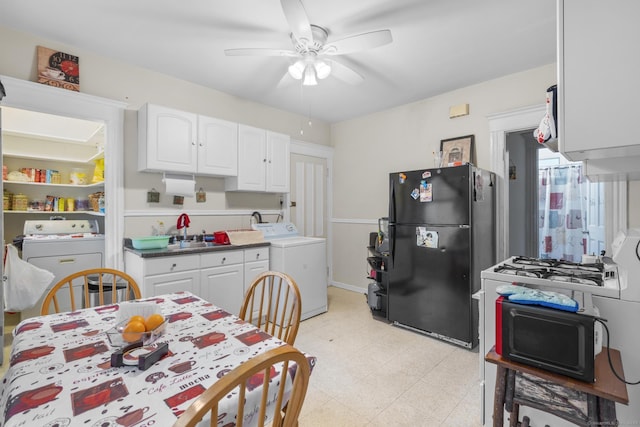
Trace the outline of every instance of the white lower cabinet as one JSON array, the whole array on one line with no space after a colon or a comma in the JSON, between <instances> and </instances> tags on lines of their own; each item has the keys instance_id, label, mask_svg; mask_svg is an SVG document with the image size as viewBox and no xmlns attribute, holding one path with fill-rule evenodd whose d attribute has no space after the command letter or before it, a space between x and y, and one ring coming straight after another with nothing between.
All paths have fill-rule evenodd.
<instances>
[{"instance_id":1,"label":"white lower cabinet","mask_svg":"<svg viewBox=\"0 0 640 427\"><path fill-rule=\"evenodd\" d=\"M149 293L143 293L144 296L155 296L182 291L188 291L198 295L198 293L200 278L199 274L195 271L188 271L186 272L172 273L146 277L144 280L144 289L152 291Z\"/></svg>"},{"instance_id":2,"label":"white lower cabinet","mask_svg":"<svg viewBox=\"0 0 640 427\"><path fill-rule=\"evenodd\" d=\"M257 248L245 250L244 257L244 293L248 290L255 278L260 274L269 270L269 247L260 247L262 248Z\"/></svg>"},{"instance_id":3,"label":"white lower cabinet","mask_svg":"<svg viewBox=\"0 0 640 427\"><path fill-rule=\"evenodd\" d=\"M260 273L269 269L269 247L264 247L245 249L218 251L196 254L187 254L175 256L143 258L130 251L125 251L125 271L138 282L143 298L181 291L189 291L233 314L238 314L246 291L253 280Z\"/></svg>"},{"instance_id":4,"label":"white lower cabinet","mask_svg":"<svg viewBox=\"0 0 640 427\"><path fill-rule=\"evenodd\" d=\"M201 286L199 295L203 298L213 303L217 306L233 314L238 314L243 300L244 292L244 274L243 251L228 251L201 255L201 265L200 278Z\"/></svg>"}]
</instances>

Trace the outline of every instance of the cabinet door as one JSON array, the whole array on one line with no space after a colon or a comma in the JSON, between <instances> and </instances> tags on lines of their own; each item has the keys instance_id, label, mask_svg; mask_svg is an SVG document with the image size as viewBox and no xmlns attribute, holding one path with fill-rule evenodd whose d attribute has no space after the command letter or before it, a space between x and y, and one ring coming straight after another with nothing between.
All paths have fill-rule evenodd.
<instances>
[{"instance_id":1,"label":"cabinet door","mask_svg":"<svg viewBox=\"0 0 640 427\"><path fill-rule=\"evenodd\" d=\"M203 116L198 116L198 152L197 156L198 168L198 173L202 174L220 176L237 176L238 170L238 127L237 123L227 121Z\"/></svg>"},{"instance_id":2,"label":"cabinet door","mask_svg":"<svg viewBox=\"0 0 640 427\"><path fill-rule=\"evenodd\" d=\"M138 115L139 143L139 160L138 170L194 173L197 166L197 147L196 143L197 121L197 116L191 113L155 105L146 104L139 111Z\"/></svg>"},{"instance_id":3,"label":"cabinet door","mask_svg":"<svg viewBox=\"0 0 640 427\"><path fill-rule=\"evenodd\" d=\"M230 189L246 191L265 191L266 151L266 132L262 129L252 127L243 125L239 125L238 130L238 175L235 187Z\"/></svg>"},{"instance_id":4,"label":"cabinet door","mask_svg":"<svg viewBox=\"0 0 640 427\"><path fill-rule=\"evenodd\" d=\"M200 296L199 287L200 289L199 282L200 277L198 271L186 271L184 272L174 273L155 276L148 276L145 278L143 295L148 296L154 296L181 291L188 291Z\"/></svg>"},{"instance_id":5,"label":"cabinet door","mask_svg":"<svg viewBox=\"0 0 640 427\"><path fill-rule=\"evenodd\" d=\"M267 132L267 151L266 192L273 192L284 193L289 192L290 178L289 152L290 136L272 132Z\"/></svg>"},{"instance_id":6,"label":"cabinet door","mask_svg":"<svg viewBox=\"0 0 640 427\"><path fill-rule=\"evenodd\" d=\"M243 264L230 265L205 269L201 269L201 289L200 296L204 299L221 308L233 314L238 315L242 303L244 294L243 285Z\"/></svg>"},{"instance_id":7,"label":"cabinet door","mask_svg":"<svg viewBox=\"0 0 640 427\"><path fill-rule=\"evenodd\" d=\"M640 14L640 2L629 0L600 1L592 0L564 0L559 3L559 86L559 148L570 160L577 160L640 155L640 145L637 138L631 136L634 132L633 125L640 114L640 107L636 100L640 90L640 56L631 52L637 51L637 42L640 38L640 28L637 24L637 19Z\"/></svg>"},{"instance_id":8,"label":"cabinet door","mask_svg":"<svg viewBox=\"0 0 640 427\"><path fill-rule=\"evenodd\" d=\"M263 260L261 261L249 262L244 264L244 292L246 293L255 278L260 274L269 270L269 260Z\"/></svg>"}]
</instances>

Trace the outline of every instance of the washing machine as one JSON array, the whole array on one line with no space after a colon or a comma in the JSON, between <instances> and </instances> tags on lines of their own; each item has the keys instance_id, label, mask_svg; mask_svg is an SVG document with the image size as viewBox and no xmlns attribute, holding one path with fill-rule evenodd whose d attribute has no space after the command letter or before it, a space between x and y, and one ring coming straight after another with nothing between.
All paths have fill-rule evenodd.
<instances>
[{"instance_id":1,"label":"washing machine","mask_svg":"<svg viewBox=\"0 0 640 427\"><path fill-rule=\"evenodd\" d=\"M70 274L87 269L104 267L105 253L105 240L104 235L99 233L99 225L96 219L90 220L26 220L24 227L24 238L22 246L22 259L36 266L52 272L55 277L35 306L22 310L21 315L22 320L40 315L41 305L47 292L60 280ZM61 311L67 311L71 309L70 299L64 295L59 302ZM76 301L82 301L82 283L74 283L74 297Z\"/></svg>"},{"instance_id":2,"label":"washing machine","mask_svg":"<svg viewBox=\"0 0 640 427\"><path fill-rule=\"evenodd\" d=\"M327 284L326 239L322 238L300 236L297 229L293 223L260 223L252 225L253 229L261 231L265 239L270 242L269 255L270 269L288 274L295 280L299 288L302 302L301 309L301 321L327 311Z\"/></svg>"}]
</instances>

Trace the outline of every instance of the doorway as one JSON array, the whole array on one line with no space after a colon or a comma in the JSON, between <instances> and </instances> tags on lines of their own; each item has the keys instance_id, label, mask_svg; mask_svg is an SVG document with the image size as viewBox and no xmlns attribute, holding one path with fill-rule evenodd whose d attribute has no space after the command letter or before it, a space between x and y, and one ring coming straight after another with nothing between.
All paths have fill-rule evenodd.
<instances>
[{"instance_id":1,"label":"doorway","mask_svg":"<svg viewBox=\"0 0 640 427\"><path fill-rule=\"evenodd\" d=\"M510 133L536 128L546 111L546 105L542 104L489 115L490 147L490 169L497 174L496 195L496 259L503 260L510 257L509 246L510 240L509 185L509 158L506 145L507 137ZM611 241L618 231L627 228L627 182L622 180L599 183L600 188L597 193L603 198L597 201L592 197L589 202L589 206L602 211L599 222L604 224L602 235L607 237L602 244L607 252L611 253ZM587 220L594 217L590 215Z\"/></svg>"},{"instance_id":2,"label":"doorway","mask_svg":"<svg viewBox=\"0 0 640 427\"><path fill-rule=\"evenodd\" d=\"M559 153L551 150L538 143L533 136L533 128L509 133L506 137L506 155L508 159L509 243L508 252L509 256L527 256L537 258L551 258L579 262L584 254L599 254L606 249L604 183L592 183L583 174L582 162L569 162Z\"/></svg>"}]
</instances>

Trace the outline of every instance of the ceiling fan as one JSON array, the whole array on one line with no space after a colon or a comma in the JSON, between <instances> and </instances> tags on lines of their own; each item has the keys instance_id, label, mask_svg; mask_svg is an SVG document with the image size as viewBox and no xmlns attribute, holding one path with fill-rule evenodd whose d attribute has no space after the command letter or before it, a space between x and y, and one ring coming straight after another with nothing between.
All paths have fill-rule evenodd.
<instances>
[{"instance_id":1,"label":"ceiling fan","mask_svg":"<svg viewBox=\"0 0 640 427\"><path fill-rule=\"evenodd\" d=\"M288 75L297 80L302 80L302 84L306 86L317 85L318 79L323 79L331 75L350 84L357 84L363 81L363 76L356 71L330 57L352 53L381 46L392 42L391 31L387 29L358 34L334 41L328 41L328 31L320 26L310 24L305 10L300 0L281 0L281 5L286 19L291 29L290 36L294 46L294 50L287 50L264 48L251 48L225 49L226 56L282 56L291 58L292 62L288 69Z\"/></svg>"}]
</instances>

